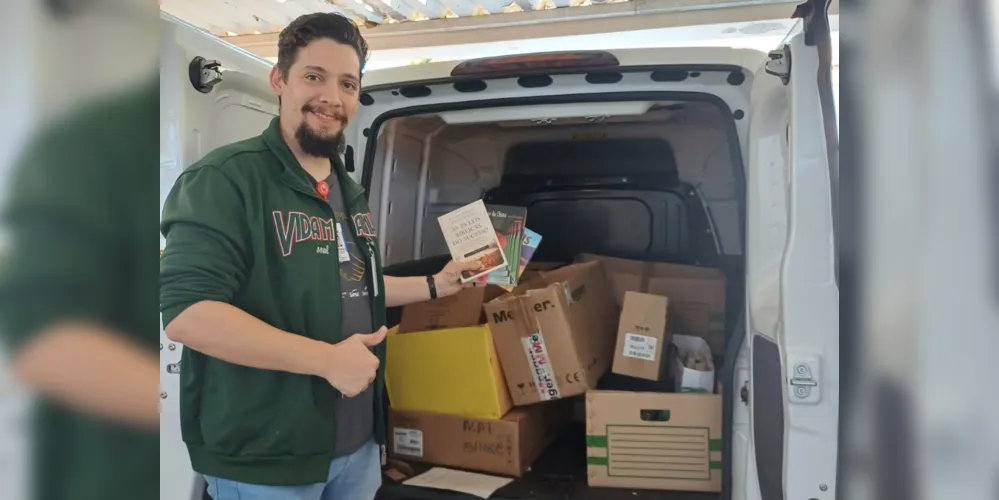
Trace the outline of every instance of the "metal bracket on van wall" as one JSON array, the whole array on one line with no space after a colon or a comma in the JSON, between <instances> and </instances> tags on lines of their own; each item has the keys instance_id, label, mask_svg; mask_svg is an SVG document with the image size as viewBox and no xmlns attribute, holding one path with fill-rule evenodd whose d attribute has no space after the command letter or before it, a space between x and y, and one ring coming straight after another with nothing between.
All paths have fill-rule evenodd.
<instances>
[{"instance_id":1,"label":"metal bracket on van wall","mask_svg":"<svg viewBox=\"0 0 999 500\"><path fill-rule=\"evenodd\" d=\"M765 65L765 69L768 74L779 77L784 85L788 84L790 80L791 70L791 53L789 45L784 44L781 48L768 52L769 59Z\"/></svg>"},{"instance_id":2,"label":"metal bracket on van wall","mask_svg":"<svg viewBox=\"0 0 999 500\"><path fill-rule=\"evenodd\" d=\"M216 85L222 81L221 64L218 60L208 60L200 56L196 56L189 65L189 80L193 87L200 92L206 94L210 92Z\"/></svg>"}]
</instances>

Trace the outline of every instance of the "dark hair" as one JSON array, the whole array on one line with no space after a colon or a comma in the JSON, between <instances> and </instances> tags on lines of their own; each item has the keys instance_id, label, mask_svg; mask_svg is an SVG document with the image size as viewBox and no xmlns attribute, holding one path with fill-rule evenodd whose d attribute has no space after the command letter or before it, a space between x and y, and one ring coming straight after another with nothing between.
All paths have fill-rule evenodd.
<instances>
[{"instance_id":1,"label":"dark hair","mask_svg":"<svg viewBox=\"0 0 999 500\"><path fill-rule=\"evenodd\" d=\"M299 49L303 48L316 39L327 38L354 48L357 53L360 63L360 71L364 68L368 54L368 46L354 23L343 15L332 13L314 13L300 16L293 21L284 29L280 32L278 42L278 60L276 65L281 74L286 77L290 68L296 59Z\"/></svg>"}]
</instances>

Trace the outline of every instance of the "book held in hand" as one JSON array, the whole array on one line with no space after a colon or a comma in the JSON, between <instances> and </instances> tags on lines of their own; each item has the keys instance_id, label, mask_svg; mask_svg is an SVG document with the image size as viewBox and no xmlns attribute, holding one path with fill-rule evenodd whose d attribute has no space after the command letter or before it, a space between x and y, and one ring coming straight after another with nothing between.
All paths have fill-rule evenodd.
<instances>
[{"instance_id":1,"label":"book held in hand","mask_svg":"<svg viewBox=\"0 0 999 500\"><path fill-rule=\"evenodd\" d=\"M526 208L521 207L488 204L486 207L507 263L506 268L494 271L485 276L480 277L476 280L483 283L501 285L507 285L516 284L519 278L519 264L521 257L521 248L527 214Z\"/></svg>"},{"instance_id":2,"label":"book held in hand","mask_svg":"<svg viewBox=\"0 0 999 500\"><path fill-rule=\"evenodd\" d=\"M508 291L512 291L522 275L523 276L527 266L530 262L542 239L541 235L525 227L522 241L517 280L510 284L501 286Z\"/></svg>"},{"instance_id":3,"label":"book held in hand","mask_svg":"<svg viewBox=\"0 0 999 500\"><path fill-rule=\"evenodd\" d=\"M466 283L494 271L508 268L508 262L486 207L482 200L478 200L439 217L438 221L453 260L460 262L478 261L482 266L479 271L463 271L461 281Z\"/></svg>"}]
</instances>

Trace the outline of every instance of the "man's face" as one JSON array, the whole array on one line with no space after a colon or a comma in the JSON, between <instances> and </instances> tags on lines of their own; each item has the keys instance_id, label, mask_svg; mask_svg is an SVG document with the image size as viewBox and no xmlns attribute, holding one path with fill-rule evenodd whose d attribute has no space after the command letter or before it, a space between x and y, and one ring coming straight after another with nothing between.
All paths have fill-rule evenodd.
<instances>
[{"instance_id":1,"label":"man's face","mask_svg":"<svg viewBox=\"0 0 999 500\"><path fill-rule=\"evenodd\" d=\"M281 126L288 132L292 132L303 152L311 156L328 157L338 151L343 142L343 132L349 120L358 109L360 92L360 62L355 49L330 39L322 38L313 41L299 50L297 57L286 75L282 75L276 66L271 72L270 81L272 88L281 99Z\"/></svg>"}]
</instances>

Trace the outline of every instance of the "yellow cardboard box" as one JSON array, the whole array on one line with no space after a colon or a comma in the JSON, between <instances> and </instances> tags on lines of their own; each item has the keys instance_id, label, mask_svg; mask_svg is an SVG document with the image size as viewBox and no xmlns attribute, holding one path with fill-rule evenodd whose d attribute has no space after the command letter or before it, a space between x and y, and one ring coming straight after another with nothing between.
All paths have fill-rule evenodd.
<instances>
[{"instance_id":1,"label":"yellow cardboard box","mask_svg":"<svg viewBox=\"0 0 999 500\"><path fill-rule=\"evenodd\" d=\"M473 418L500 419L512 408L511 399L493 342L491 331L487 325L403 333L394 328L387 337L386 384L391 406L396 410L434 412Z\"/></svg>"}]
</instances>

